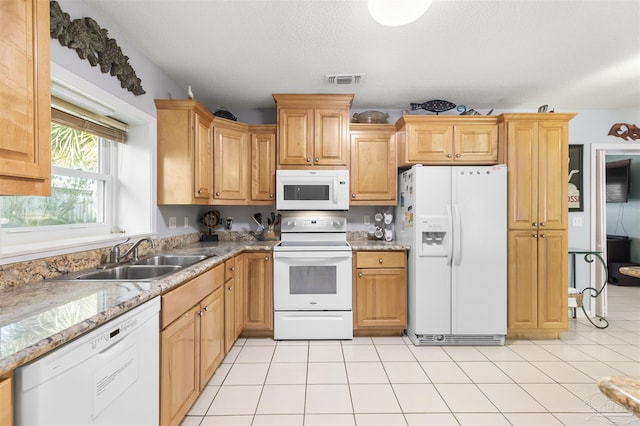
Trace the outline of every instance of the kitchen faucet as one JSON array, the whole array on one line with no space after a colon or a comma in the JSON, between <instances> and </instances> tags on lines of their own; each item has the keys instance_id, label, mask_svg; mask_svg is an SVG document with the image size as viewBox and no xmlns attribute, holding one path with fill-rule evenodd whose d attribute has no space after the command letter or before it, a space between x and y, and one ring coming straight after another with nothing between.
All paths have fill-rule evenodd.
<instances>
[{"instance_id":1,"label":"kitchen faucet","mask_svg":"<svg viewBox=\"0 0 640 426\"><path fill-rule=\"evenodd\" d=\"M122 259L126 258L129 254L133 253L133 260L136 261L138 260L138 247L142 242L146 241L151 244L151 248L155 248L155 244L154 240L148 237L144 237L136 241L124 254L120 255L120 245L127 243L131 239L129 238L123 242L115 245L111 248L110 255L110 263L119 263Z\"/></svg>"}]
</instances>

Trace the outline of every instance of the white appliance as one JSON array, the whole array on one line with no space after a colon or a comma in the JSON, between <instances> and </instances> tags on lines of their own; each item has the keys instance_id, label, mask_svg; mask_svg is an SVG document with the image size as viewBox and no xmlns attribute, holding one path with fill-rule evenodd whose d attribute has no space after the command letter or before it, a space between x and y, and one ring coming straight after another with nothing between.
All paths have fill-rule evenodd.
<instances>
[{"instance_id":1,"label":"white appliance","mask_svg":"<svg viewBox=\"0 0 640 426\"><path fill-rule=\"evenodd\" d=\"M160 301L157 297L105 324L33 362L15 370L15 399L16 425L66 425L114 425L157 426L159 422L159 317Z\"/></svg>"},{"instance_id":2,"label":"white appliance","mask_svg":"<svg viewBox=\"0 0 640 426\"><path fill-rule=\"evenodd\" d=\"M399 204L396 210L396 235L399 242L410 246L408 257L408 324L406 333L415 345L502 345L506 334L507 308L506 282L507 278L506 166L425 166L417 165L399 175Z\"/></svg>"},{"instance_id":3,"label":"white appliance","mask_svg":"<svg viewBox=\"0 0 640 426\"><path fill-rule=\"evenodd\" d=\"M281 242L274 247L273 289L274 293L274 340L316 339L353 339L352 292L352 250L346 239L346 215L333 212L284 212L281 223Z\"/></svg>"},{"instance_id":4,"label":"white appliance","mask_svg":"<svg viewBox=\"0 0 640 426\"><path fill-rule=\"evenodd\" d=\"M291 210L298 211L321 210L349 210L349 170L276 170L276 206L277 210Z\"/></svg>"}]
</instances>

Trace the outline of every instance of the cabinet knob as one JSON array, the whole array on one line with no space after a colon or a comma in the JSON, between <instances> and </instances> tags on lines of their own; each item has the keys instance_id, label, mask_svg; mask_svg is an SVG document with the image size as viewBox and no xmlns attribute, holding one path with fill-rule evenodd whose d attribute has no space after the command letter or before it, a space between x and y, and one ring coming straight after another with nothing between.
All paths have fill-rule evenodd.
<instances>
[{"instance_id":1,"label":"cabinet knob","mask_svg":"<svg viewBox=\"0 0 640 426\"><path fill-rule=\"evenodd\" d=\"M204 192L203 188L199 188L201 189L198 189L197 193L200 194L202 194Z\"/></svg>"},{"instance_id":2,"label":"cabinet knob","mask_svg":"<svg viewBox=\"0 0 640 426\"><path fill-rule=\"evenodd\" d=\"M230 287L228 287L227 290L230 291L233 289Z\"/></svg>"},{"instance_id":3,"label":"cabinet knob","mask_svg":"<svg viewBox=\"0 0 640 426\"><path fill-rule=\"evenodd\" d=\"M231 267L230 270L231 272L235 271L235 267Z\"/></svg>"},{"instance_id":4,"label":"cabinet knob","mask_svg":"<svg viewBox=\"0 0 640 426\"><path fill-rule=\"evenodd\" d=\"M215 195L218 197L221 195L220 192L216 192Z\"/></svg>"},{"instance_id":5,"label":"cabinet knob","mask_svg":"<svg viewBox=\"0 0 640 426\"><path fill-rule=\"evenodd\" d=\"M268 197L273 198L273 194L272 193L268 195L270 196Z\"/></svg>"},{"instance_id":6,"label":"cabinet knob","mask_svg":"<svg viewBox=\"0 0 640 426\"><path fill-rule=\"evenodd\" d=\"M532 237L534 238L538 238L538 234L533 234Z\"/></svg>"},{"instance_id":7,"label":"cabinet knob","mask_svg":"<svg viewBox=\"0 0 640 426\"><path fill-rule=\"evenodd\" d=\"M532 225L533 227L537 227L539 225L535 222L533 222Z\"/></svg>"},{"instance_id":8,"label":"cabinet knob","mask_svg":"<svg viewBox=\"0 0 640 426\"><path fill-rule=\"evenodd\" d=\"M264 260L267 261L269 260L269 257L267 256L265 256Z\"/></svg>"},{"instance_id":9,"label":"cabinet knob","mask_svg":"<svg viewBox=\"0 0 640 426\"><path fill-rule=\"evenodd\" d=\"M379 258L378 260L381 265L383 262L383 258Z\"/></svg>"},{"instance_id":10,"label":"cabinet knob","mask_svg":"<svg viewBox=\"0 0 640 426\"><path fill-rule=\"evenodd\" d=\"M460 158L462 156L460 154L456 154L456 158Z\"/></svg>"},{"instance_id":11,"label":"cabinet knob","mask_svg":"<svg viewBox=\"0 0 640 426\"><path fill-rule=\"evenodd\" d=\"M319 162L319 158L317 156L315 159L315 162Z\"/></svg>"},{"instance_id":12,"label":"cabinet knob","mask_svg":"<svg viewBox=\"0 0 640 426\"><path fill-rule=\"evenodd\" d=\"M354 192L352 195L352 198L356 198L356 194Z\"/></svg>"},{"instance_id":13,"label":"cabinet knob","mask_svg":"<svg viewBox=\"0 0 640 426\"><path fill-rule=\"evenodd\" d=\"M201 310L196 314L201 317L204 315L204 312Z\"/></svg>"},{"instance_id":14,"label":"cabinet knob","mask_svg":"<svg viewBox=\"0 0 640 426\"><path fill-rule=\"evenodd\" d=\"M306 162L311 162L311 158L306 158Z\"/></svg>"},{"instance_id":15,"label":"cabinet knob","mask_svg":"<svg viewBox=\"0 0 640 426\"><path fill-rule=\"evenodd\" d=\"M541 222L540 225L540 226L544 226L547 224L545 222Z\"/></svg>"},{"instance_id":16,"label":"cabinet knob","mask_svg":"<svg viewBox=\"0 0 640 426\"><path fill-rule=\"evenodd\" d=\"M448 158L451 158L452 156L451 152L450 154L449 152L447 155Z\"/></svg>"},{"instance_id":17,"label":"cabinet knob","mask_svg":"<svg viewBox=\"0 0 640 426\"><path fill-rule=\"evenodd\" d=\"M542 238L546 238L546 234L542 233L544 234L541 234L541 236Z\"/></svg>"},{"instance_id":18,"label":"cabinet knob","mask_svg":"<svg viewBox=\"0 0 640 426\"><path fill-rule=\"evenodd\" d=\"M358 274L358 278L359 276L360 278L363 276L362 272L359 272Z\"/></svg>"},{"instance_id":19,"label":"cabinet knob","mask_svg":"<svg viewBox=\"0 0 640 426\"><path fill-rule=\"evenodd\" d=\"M205 307L203 308L206 313L209 309L208 305L205 305L207 306L203 306Z\"/></svg>"}]
</instances>

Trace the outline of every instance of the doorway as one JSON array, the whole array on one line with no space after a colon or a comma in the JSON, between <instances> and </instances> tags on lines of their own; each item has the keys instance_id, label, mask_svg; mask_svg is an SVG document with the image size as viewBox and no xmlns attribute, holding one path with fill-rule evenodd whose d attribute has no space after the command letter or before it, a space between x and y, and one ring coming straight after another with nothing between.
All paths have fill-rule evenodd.
<instances>
[{"instance_id":1,"label":"doorway","mask_svg":"<svg viewBox=\"0 0 640 426\"><path fill-rule=\"evenodd\" d=\"M590 188L594 188L590 201L590 210L593 218L590 231L591 249L602 252L602 256L606 259L607 235L606 225L607 221L606 212L606 192L605 167L607 155L631 155L636 156L640 155L640 146L625 144L591 144L591 159ZM590 300L589 312L595 312L596 316L607 316L607 293L606 288L599 298ZM602 268L591 266L590 286L598 290L604 286L606 276Z\"/></svg>"}]
</instances>

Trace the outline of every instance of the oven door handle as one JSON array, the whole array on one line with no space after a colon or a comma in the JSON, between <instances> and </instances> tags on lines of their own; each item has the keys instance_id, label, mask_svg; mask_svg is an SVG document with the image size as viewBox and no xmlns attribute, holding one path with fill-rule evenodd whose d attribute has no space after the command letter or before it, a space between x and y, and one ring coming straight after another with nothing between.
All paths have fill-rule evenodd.
<instances>
[{"instance_id":1,"label":"oven door handle","mask_svg":"<svg viewBox=\"0 0 640 426\"><path fill-rule=\"evenodd\" d=\"M335 260L343 259L348 260L352 259L352 255L350 251L348 254L326 251L322 255L318 255L317 252L311 252L307 253L303 252L298 252L284 253L278 252L274 253L274 261L281 260L286 260L290 264L292 261L308 263L310 261L322 262L326 261L330 259Z\"/></svg>"},{"instance_id":2,"label":"oven door handle","mask_svg":"<svg viewBox=\"0 0 640 426\"><path fill-rule=\"evenodd\" d=\"M332 266L326 262L332 263L337 261L346 260L351 260L351 256L347 257L346 256L334 257L324 257L326 256L318 257L312 257L288 256L286 257L274 257L274 259L279 260L279 259L288 264L294 264L309 265L310 263L314 263L323 266Z\"/></svg>"}]
</instances>

